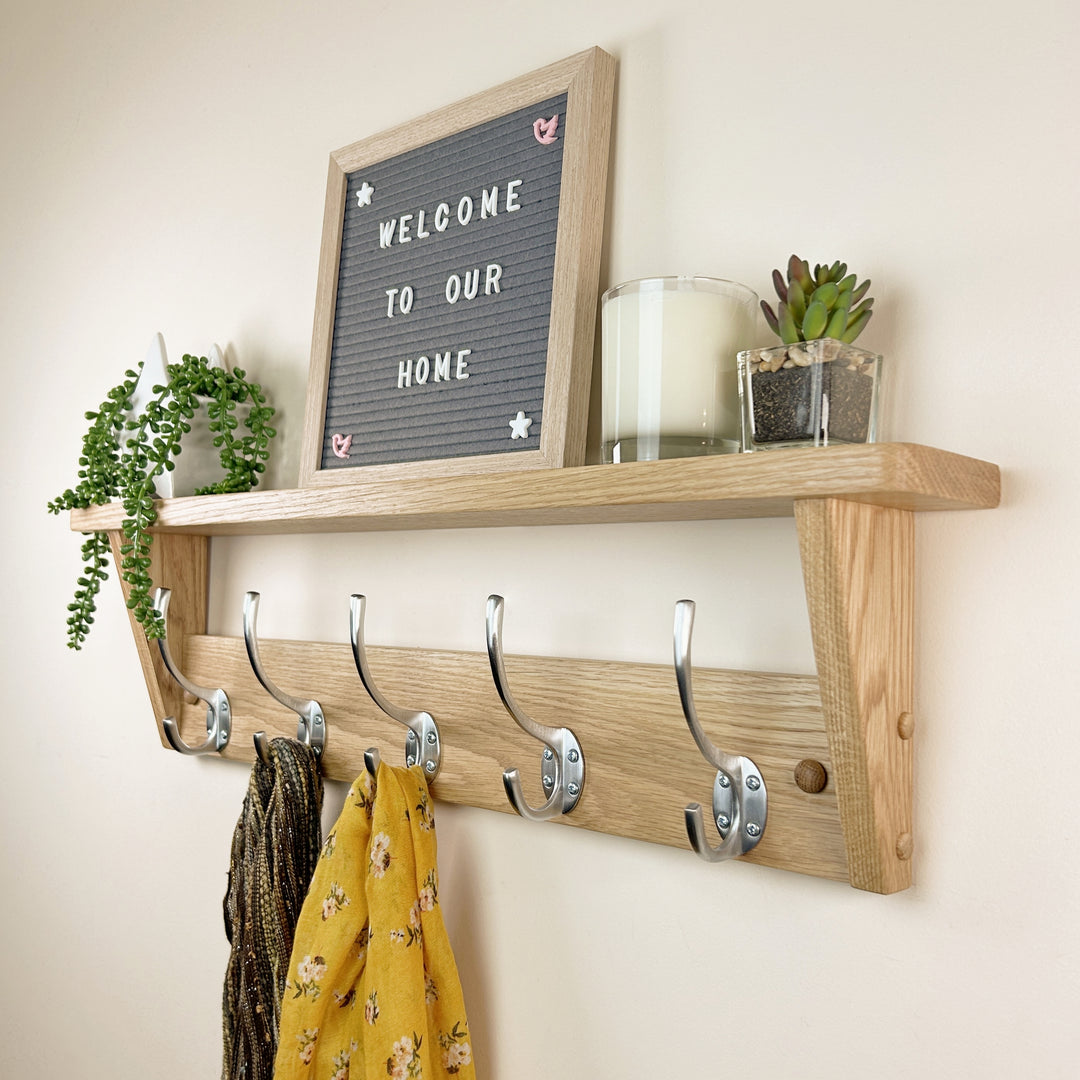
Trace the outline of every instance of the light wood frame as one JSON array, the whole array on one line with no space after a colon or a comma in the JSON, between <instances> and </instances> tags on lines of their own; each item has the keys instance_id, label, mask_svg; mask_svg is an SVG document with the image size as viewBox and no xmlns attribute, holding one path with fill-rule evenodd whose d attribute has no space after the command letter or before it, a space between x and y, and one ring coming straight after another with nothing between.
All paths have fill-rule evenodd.
<instances>
[{"instance_id":1,"label":"light wood frame","mask_svg":"<svg viewBox=\"0 0 1080 1080\"><path fill-rule=\"evenodd\" d=\"M551 470L523 486L515 476L431 479L403 485L384 483L374 493L287 491L168 500L160 505L152 553L154 582L173 589L169 642L180 669L201 685L225 687L232 701L233 729L222 757L252 761L254 731L292 737L297 722L255 682L242 640L206 634L210 535L703 519L795 515L818 674L814 676L694 669L694 694L700 721L714 744L754 759L769 787L769 822L760 844L740 860L848 882L857 888L886 894L912 883L914 564L914 512L990 508L1000 501L1000 471L992 464L913 444L872 445ZM689 801L708 803L714 772L697 751L680 711L672 666L508 655L506 669L517 700L538 722L572 728L581 743L588 774L578 807L558 823L689 849L681 811ZM486 654L368 646L372 674L388 698L431 710L440 726L444 764L432 792L440 800L511 812L500 783L503 768L520 768L529 800L539 804L539 747L506 716L491 679ZM362 691L348 645L271 640L261 644L263 660L283 687L321 700L329 727L323 774L350 782L361 772L365 748L377 745L389 762L404 761L404 728L383 715ZM163 745L162 717L177 716L183 738L193 744L205 738L205 706L185 699L134 618L132 627ZM118 558L123 508L114 504L71 512L74 531L110 531ZM828 780L822 792L808 793L797 785L795 769L805 758L822 763ZM508 599L508 640L512 641L514 608Z\"/></svg>"},{"instance_id":2,"label":"light wood frame","mask_svg":"<svg viewBox=\"0 0 1080 1080\"><path fill-rule=\"evenodd\" d=\"M384 477L432 476L564 467L584 462L615 73L615 59L594 47L562 61L331 153L323 228L309 380L300 466L300 486L353 486ZM348 174L460 132L564 92L568 94L567 109L576 119L565 132L541 433L538 449L401 463L322 469L321 464L343 224Z\"/></svg>"}]
</instances>

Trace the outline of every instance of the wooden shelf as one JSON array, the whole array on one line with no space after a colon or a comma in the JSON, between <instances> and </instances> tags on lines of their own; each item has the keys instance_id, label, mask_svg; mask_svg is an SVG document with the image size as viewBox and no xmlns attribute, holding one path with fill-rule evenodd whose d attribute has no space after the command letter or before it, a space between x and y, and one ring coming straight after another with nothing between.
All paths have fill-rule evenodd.
<instances>
[{"instance_id":1,"label":"wooden shelf","mask_svg":"<svg viewBox=\"0 0 1080 1080\"><path fill-rule=\"evenodd\" d=\"M908 444L869 445L721 456L478 476L358 482L350 487L264 491L233 495L171 499L161 503L155 531L210 535L360 531L694 520L791 516L799 499L832 498L913 511L991 508L999 500L999 472L995 465L928 447ZM118 504L73 511L70 526L79 532L119 529L124 515Z\"/></svg>"},{"instance_id":2,"label":"wooden shelf","mask_svg":"<svg viewBox=\"0 0 1080 1080\"><path fill-rule=\"evenodd\" d=\"M233 736L222 757L253 760L252 732L293 735L297 721L256 684L241 640L208 636L206 623L210 535L324 532L694 520L795 515L818 676L694 670L698 717L716 745L755 760L769 791L769 817L763 841L742 859L889 894L910 885L912 848L914 511L994 508L999 503L999 471L995 465L919 445L878 444L469 477L357 482L348 488L280 491L171 500L160 503L151 571L155 583L171 589L170 646L180 669L197 683L226 689L232 702ZM559 823L690 849L681 821L687 801L709 802L713 772L698 752L681 717L673 670L656 665L509 656L507 672L522 707L541 722L573 729L588 767L580 804ZM501 786L501 770L518 766L534 804L539 793L539 747L502 712L484 654L368 647L373 674L389 699L432 712L442 731L443 768L432 789L438 799L508 812ZM404 731L368 701L353 667L349 646L288 641L263 643L263 661L281 686L322 701L328 728L324 775L351 781L362 770L364 749L374 744L394 763L403 759ZM186 701L136 622L131 622L156 719L175 715L189 744L205 736L203 705ZM72 512L72 530L108 532L118 562L123 512L116 504ZM795 767L803 758L821 762L828 778L824 791L809 795L795 785Z\"/></svg>"}]
</instances>

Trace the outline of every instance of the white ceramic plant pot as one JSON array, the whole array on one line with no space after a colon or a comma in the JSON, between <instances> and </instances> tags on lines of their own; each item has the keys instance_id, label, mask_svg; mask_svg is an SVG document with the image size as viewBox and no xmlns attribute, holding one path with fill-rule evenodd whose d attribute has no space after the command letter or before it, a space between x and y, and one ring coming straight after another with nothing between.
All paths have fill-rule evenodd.
<instances>
[{"instance_id":1,"label":"white ceramic plant pot","mask_svg":"<svg viewBox=\"0 0 1080 1080\"><path fill-rule=\"evenodd\" d=\"M174 470L167 474L171 482L171 495L162 495L161 484L157 485L159 493L164 497L178 497L194 495L196 491L224 479L225 472L220 463L220 449L213 445L214 436L209 427L208 403L204 401L190 422L192 430L183 436L181 443L181 451L174 459ZM250 405L238 405L233 414L242 428L250 412Z\"/></svg>"},{"instance_id":2,"label":"white ceramic plant pot","mask_svg":"<svg viewBox=\"0 0 1080 1080\"><path fill-rule=\"evenodd\" d=\"M198 490L223 479L225 472L220 463L220 450L213 445L214 436L209 427L208 403L204 402L190 422L192 430L184 436L181 442L181 453L174 458L174 470L165 472L155 481L155 489L160 499L193 495ZM139 416L146 404L154 397L153 386L165 384L167 377L167 356L163 337L159 332L150 343L137 386L132 396L132 416ZM227 369L227 364L221 349L214 343L207 355L211 367ZM250 413L250 405L239 405L233 413L242 427Z\"/></svg>"}]
</instances>

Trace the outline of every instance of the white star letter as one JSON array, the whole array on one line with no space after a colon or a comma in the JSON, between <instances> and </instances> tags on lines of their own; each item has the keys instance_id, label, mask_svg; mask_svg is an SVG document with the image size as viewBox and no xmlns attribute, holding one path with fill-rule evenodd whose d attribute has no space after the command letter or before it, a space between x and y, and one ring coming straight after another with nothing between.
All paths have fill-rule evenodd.
<instances>
[{"instance_id":1,"label":"white star letter","mask_svg":"<svg viewBox=\"0 0 1080 1080\"><path fill-rule=\"evenodd\" d=\"M357 191L358 207L371 205L371 198L375 188L364 181L359 191Z\"/></svg>"},{"instance_id":2,"label":"white star letter","mask_svg":"<svg viewBox=\"0 0 1080 1080\"><path fill-rule=\"evenodd\" d=\"M532 423L532 419L526 417L523 411L519 411L516 417L508 422L512 430L511 438L515 440L520 438L525 439L529 437L528 429Z\"/></svg>"}]
</instances>

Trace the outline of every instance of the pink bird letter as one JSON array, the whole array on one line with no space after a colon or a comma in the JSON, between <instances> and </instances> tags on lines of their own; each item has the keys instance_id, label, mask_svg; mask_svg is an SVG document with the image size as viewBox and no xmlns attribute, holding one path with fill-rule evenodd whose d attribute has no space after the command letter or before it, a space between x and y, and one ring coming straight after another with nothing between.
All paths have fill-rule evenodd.
<instances>
[{"instance_id":1,"label":"pink bird letter","mask_svg":"<svg viewBox=\"0 0 1080 1080\"><path fill-rule=\"evenodd\" d=\"M538 142L544 145L550 144L556 141L559 116L555 114L548 121L542 118L538 118L533 125L534 136Z\"/></svg>"}]
</instances>

